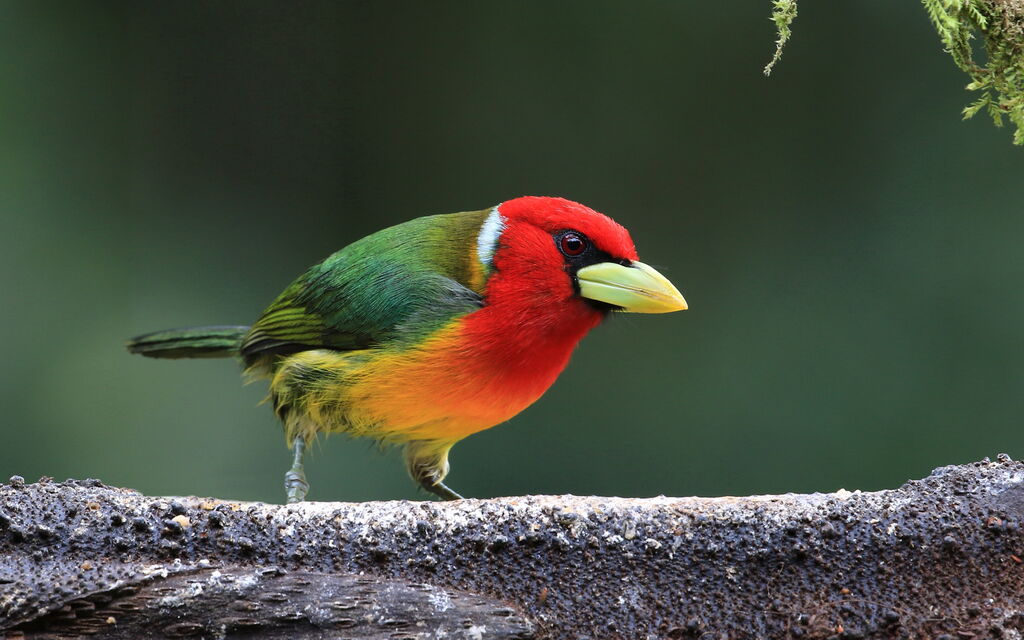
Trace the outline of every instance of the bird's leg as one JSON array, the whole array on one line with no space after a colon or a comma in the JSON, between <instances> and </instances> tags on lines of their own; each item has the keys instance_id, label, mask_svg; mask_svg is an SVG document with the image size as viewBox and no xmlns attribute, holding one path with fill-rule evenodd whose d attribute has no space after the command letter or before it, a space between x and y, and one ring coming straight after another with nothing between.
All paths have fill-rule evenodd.
<instances>
[{"instance_id":1,"label":"bird's leg","mask_svg":"<svg viewBox=\"0 0 1024 640\"><path fill-rule=\"evenodd\" d=\"M293 441L294 458L292 467L285 475L285 486L288 503L296 503L304 501L310 487L308 482L305 476L303 464L303 456L305 445L305 439L301 436L296 436Z\"/></svg>"},{"instance_id":2,"label":"bird's leg","mask_svg":"<svg viewBox=\"0 0 1024 640\"><path fill-rule=\"evenodd\" d=\"M449 471L448 452L456 441L450 440L418 440L407 443L405 450L405 458L407 469L411 477L425 490L438 496L444 500L458 500L464 498L444 484L443 480Z\"/></svg>"},{"instance_id":3,"label":"bird's leg","mask_svg":"<svg viewBox=\"0 0 1024 640\"><path fill-rule=\"evenodd\" d=\"M427 491L434 494L447 501L464 499L464 497L447 486L442 482L439 481L433 484L429 484L423 481L420 481L420 486Z\"/></svg>"}]
</instances>

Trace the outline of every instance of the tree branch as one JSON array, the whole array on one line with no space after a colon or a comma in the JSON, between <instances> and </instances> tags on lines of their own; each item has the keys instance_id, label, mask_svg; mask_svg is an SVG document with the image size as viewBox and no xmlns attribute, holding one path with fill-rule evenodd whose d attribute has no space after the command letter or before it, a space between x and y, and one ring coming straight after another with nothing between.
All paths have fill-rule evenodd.
<instances>
[{"instance_id":1,"label":"tree branch","mask_svg":"<svg viewBox=\"0 0 1024 640\"><path fill-rule=\"evenodd\" d=\"M1019 525L1024 512L1024 464L1001 459L938 469L929 477L890 491L732 498L618 498L543 496L454 502L311 503L283 506L191 498L153 498L93 481L25 484L16 478L0 487L0 629L10 638L92 637L97 638L230 637L277 638L755 638L1017 637L1024 628L1024 542Z\"/></svg>"}]
</instances>

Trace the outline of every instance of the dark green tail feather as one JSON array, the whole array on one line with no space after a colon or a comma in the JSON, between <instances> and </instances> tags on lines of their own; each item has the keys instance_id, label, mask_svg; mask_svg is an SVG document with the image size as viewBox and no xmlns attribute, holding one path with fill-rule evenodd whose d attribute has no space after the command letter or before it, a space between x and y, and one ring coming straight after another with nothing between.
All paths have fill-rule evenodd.
<instances>
[{"instance_id":1,"label":"dark green tail feather","mask_svg":"<svg viewBox=\"0 0 1024 640\"><path fill-rule=\"evenodd\" d=\"M133 338L127 343L127 349L132 353L155 358L192 358L225 357L237 355L240 344L250 327L246 326L206 326L167 330L150 333Z\"/></svg>"}]
</instances>

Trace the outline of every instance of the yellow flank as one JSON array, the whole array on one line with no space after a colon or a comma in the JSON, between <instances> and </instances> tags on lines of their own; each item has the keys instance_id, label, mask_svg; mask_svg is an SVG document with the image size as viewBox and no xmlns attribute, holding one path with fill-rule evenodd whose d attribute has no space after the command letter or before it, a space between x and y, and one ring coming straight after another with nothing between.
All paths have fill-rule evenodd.
<instances>
[{"instance_id":1,"label":"yellow flank","mask_svg":"<svg viewBox=\"0 0 1024 640\"><path fill-rule=\"evenodd\" d=\"M477 248L475 243L472 243L466 256L467 271L469 279L467 284L470 289L478 293L483 294L486 282L486 275L484 271L484 266L479 260Z\"/></svg>"},{"instance_id":2,"label":"yellow flank","mask_svg":"<svg viewBox=\"0 0 1024 640\"><path fill-rule=\"evenodd\" d=\"M370 437L389 442L406 442L414 440L441 440L451 442L510 419L538 398L548 385L506 385L499 364L474 350L463 336L458 320L454 320L418 344L406 347L387 347L345 352L312 349L282 358L271 380L271 389L278 405L288 405L284 426L289 441L299 435L311 440L317 433L344 432L356 437Z\"/></svg>"}]
</instances>

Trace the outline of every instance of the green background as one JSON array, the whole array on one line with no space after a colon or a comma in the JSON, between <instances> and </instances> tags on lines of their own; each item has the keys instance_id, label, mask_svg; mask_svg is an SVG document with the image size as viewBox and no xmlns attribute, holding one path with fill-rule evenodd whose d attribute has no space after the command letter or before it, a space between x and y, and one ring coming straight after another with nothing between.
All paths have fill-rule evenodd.
<instances>
[{"instance_id":1,"label":"green background","mask_svg":"<svg viewBox=\"0 0 1024 640\"><path fill-rule=\"evenodd\" d=\"M528 493L715 495L891 487L941 466L1005 452L1023 456L1024 364L1024 151L982 117L961 123L959 111L971 98L918 4L868 0L802 3L791 43L770 80L760 73L775 47L769 2L563 1L555 2L6 2L0 3L0 325L2 333L0 476L93 477L153 494L194 494L278 502L289 457L260 383L244 387L230 360L155 361L127 355L124 339L151 330L188 325L249 323L306 266L373 230L420 215L483 208L522 194L565 195L610 214L630 229L643 259L663 270L684 292L692 308L676 315L615 317L582 342L569 368L546 396L512 422L469 438L453 450L451 486L475 498ZM380 456L369 443L333 436L315 449L307 467L315 499L420 498L394 452Z\"/></svg>"}]
</instances>

